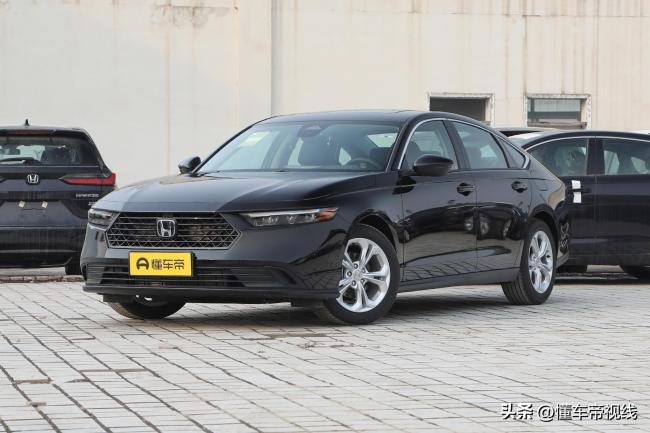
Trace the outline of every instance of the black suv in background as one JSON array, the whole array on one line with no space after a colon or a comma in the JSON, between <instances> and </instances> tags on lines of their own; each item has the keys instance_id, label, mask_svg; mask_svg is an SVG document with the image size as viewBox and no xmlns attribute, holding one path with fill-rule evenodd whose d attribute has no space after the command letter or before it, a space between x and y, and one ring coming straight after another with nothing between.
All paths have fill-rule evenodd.
<instances>
[{"instance_id":1,"label":"black suv in background","mask_svg":"<svg viewBox=\"0 0 650 433\"><path fill-rule=\"evenodd\" d=\"M86 228L88 210L97 200L115 189L116 176L105 165L95 145L87 132L81 129L30 126L27 120L24 126L0 127L0 267L12 267L65 266L68 274L80 274L79 259Z\"/></svg>"}]
</instances>

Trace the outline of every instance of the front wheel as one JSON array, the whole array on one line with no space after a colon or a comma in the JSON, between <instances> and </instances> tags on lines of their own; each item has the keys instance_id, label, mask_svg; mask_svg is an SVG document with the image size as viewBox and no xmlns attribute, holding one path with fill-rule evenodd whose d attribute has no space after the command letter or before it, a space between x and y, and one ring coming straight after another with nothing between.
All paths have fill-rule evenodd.
<instances>
[{"instance_id":1,"label":"front wheel","mask_svg":"<svg viewBox=\"0 0 650 433\"><path fill-rule=\"evenodd\" d=\"M530 226L527 232L522 255L519 274L515 281L502 284L503 292L511 304L525 305L541 304L546 301L552 291L556 274L555 264L557 252L553 238L549 228L543 221L535 220Z\"/></svg>"},{"instance_id":2,"label":"front wheel","mask_svg":"<svg viewBox=\"0 0 650 433\"><path fill-rule=\"evenodd\" d=\"M184 306L184 302L175 302L163 300L157 300L152 298L140 296L135 296L131 302L123 302L117 303L108 301L108 305L115 311L121 315L128 318L145 320L146 319L161 319L169 316L177 312Z\"/></svg>"},{"instance_id":3,"label":"front wheel","mask_svg":"<svg viewBox=\"0 0 650 433\"><path fill-rule=\"evenodd\" d=\"M383 316L389 311L395 301L399 279L399 265L395 249L388 239L379 231L369 226L361 225L352 229L342 254L341 275L338 298L324 301L321 307L315 309L315 313L324 320L335 323L360 325L371 323Z\"/></svg>"},{"instance_id":4,"label":"front wheel","mask_svg":"<svg viewBox=\"0 0 650 433\"><path fill-rule=\"evenodd\" d=\"M641 280L650 280L650 266L621 266L622 270L630 275L635 277Z\"/></svg>"}]
</instances>

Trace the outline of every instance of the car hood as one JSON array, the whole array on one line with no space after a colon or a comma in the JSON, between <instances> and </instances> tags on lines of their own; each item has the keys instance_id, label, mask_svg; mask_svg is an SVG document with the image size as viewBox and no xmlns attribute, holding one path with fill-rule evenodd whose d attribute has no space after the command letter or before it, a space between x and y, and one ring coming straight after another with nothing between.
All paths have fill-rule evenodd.
<instances>
[{"instance_id":1,"label":"car hood","mask_svg":"<svg viewBox=\"0 0 650 433\"><path fill-rule=\"evenodd\" d=\"M312 173L282 172L260 173L214 174L197 177L183 175L164 177L127 186L111 193L99 201L94 207L107 210L136 212L155 211L163 212L186 211L232 211L285 209L328 204L322 199L346 192L351 192L375 186L377 173L366 173L316 172Z\"/></svg>"}]
</instances>

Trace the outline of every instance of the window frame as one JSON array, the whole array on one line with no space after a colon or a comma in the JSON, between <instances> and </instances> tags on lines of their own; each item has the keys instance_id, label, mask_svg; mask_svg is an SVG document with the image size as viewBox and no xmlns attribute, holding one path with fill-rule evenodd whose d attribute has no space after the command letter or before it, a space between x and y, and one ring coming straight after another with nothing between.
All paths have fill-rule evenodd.
<instances>
[{"instance_id":1,"label":"window frame","mask_svg":"<svg viewBox=\"0 0 650 433\"><path fill-rule=\"evenodd\" d=\"M483 100L485 104L485 120L474 119L477 121L489 126L493 123L495 115L494 93L463 93L427 92L427 110L431 112L436 112L431 109L431 99L445 99L454 100L462 99ZM459 115L465 115L461 113L455 113Z\"/></svg>"},{"instance_id":2,"label":"window frame","mask_svg":"<svg viewBox=\"0 0 650 433\"><path fill-rule=\"evenodd\" d=\"M459 150L462 153L466 170L473 171L492 171L496 170L500 171L505 170L521 170L523 167L511 167L510 160L503 148L498 136L486 127L469 122L457 119L446 119L449 124L448 129L452 130L453 139L457 148L457 153ZM468 125L484 131L490 135L501 152L506 163L506 167L500 168L472 168L470 165L469 159L465 150L463 142L461 137L453 123L460 123ZM526 160L524 167L528 166L528 160Z\"/></svg>"},{"instance_id":3,"label":"window frame","mask_svg":"<svg viewBox=\"0 0 650 433\"><path fill-rule=\"evenodd\" d=\"M567 124L565 125L556 123L542 124L529 121L529 114L528 109L530 100L539 99L564 100L580 100L580 118L579 122L581 126L580 129L587 130L591 128L591 107L592 99L590 94L555 94L532 93L524 95L523 118L526 119L526 125L530 127L548 127L562 129L576 129L573 124Z\"/></svg>"},{"instance_id":4,"label":"window frame","mask_svg":"<svg viewBox=\"0 0 650 433\"><path fill-rule=\"evenodd\" d=\"M497 136L497 141L499 141L502 148L508 147L520 155L524 158L524 162L521 166L517 166L515 162L511 158L510 154L506 151L504 152L507 158L508 162L509 168L518 169L525 169L529 167L530 161L530 157L527 153L517 146L506 139Z\"/></svg>"},{"instance_id":5,"label":"window frame","mask_svg":"<svg viewBox=\"0 0 650 433\"><path fill-rule=\"evenodd\" d=\"M584 139L587 141L586 152L587 163L586 165L585 174L571 176L557 175L555 176L569 178L583 176L593 176L602 174L602 148L600 152L599 151L596 137L592 135L573 135L571 136L559 137L548 140L543 140L535 143L525 149L528 152L535 148L549 143L563 140L578 139ZM596 172L599 168L601 173ZM541 161L539 163L546 167ZM599 152L601 156L598 156Z\"/></svg>"},{"instance_id":6,"label":"window frame","mask_svg":"<svg viewBox=\"0 0 650 433\"><path fill-rule=\"evenodd\" d=\"M629 176L649 176L649 174L609 174L605 173L604 156L604 139L625 140L643 142L647 143L650 148L650 140L644 140L641 138L624 137L609 135L599 135L593 137L595 152L595 165L594 169L598 171L592 174L599 176L608 176L606 177L614 176L618 177Z\"/></svg>"},{"instance_id":7,"label":"window frame","mask_svg":"<svg viewBox=\"0 0 650 433\"><path fill-rule=\"evenodd\" d=\"M407 171L402 168L405 158L408 145L417 129L426 123L437 121L441 123L449 139L456 157L456 161L458 168L449 170L451 171L448 172L453 173L466 170L466 166L464 166L464 155L460 154L454 138L447 124L448 119L435 117L437 118L429 118L419 121L412 126L409 130L405 140L404 139L398 151L399 158L395 167L396 171L400 172Z\"/></svg>"}]
</instances>

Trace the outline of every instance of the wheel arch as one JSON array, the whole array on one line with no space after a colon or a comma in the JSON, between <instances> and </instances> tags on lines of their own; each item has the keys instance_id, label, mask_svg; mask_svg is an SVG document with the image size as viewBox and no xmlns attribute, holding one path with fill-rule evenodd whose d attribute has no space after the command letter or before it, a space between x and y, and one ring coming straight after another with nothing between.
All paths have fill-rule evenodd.
<instances>
[{"instance_id":1,"label":"wheel arch","mask_svg":"<svg viewBox=\"0 0 650 433\"><path fill-rule=\"evenodd\" d=\"M531 214L532 218L538 219L543 222L548 226L551 231L554 240L555 246L559 249L560 242L558 224L553 214L552 210L541 207L534 210Z\"/></svg>"},{"instance_id":2,"label":"wheel arch","mask_svg":"<svg viewBox=\"0 0 650 433\"><path fill-rule=\"evenodd\" d=\"M382 214L374 212L369 212L361 215L355 220L353 225L362 224L375 228L385 235L393 247L397 249L397 236L395 231L392 227L389 218Z\"/></svg>"}]
</instances>

